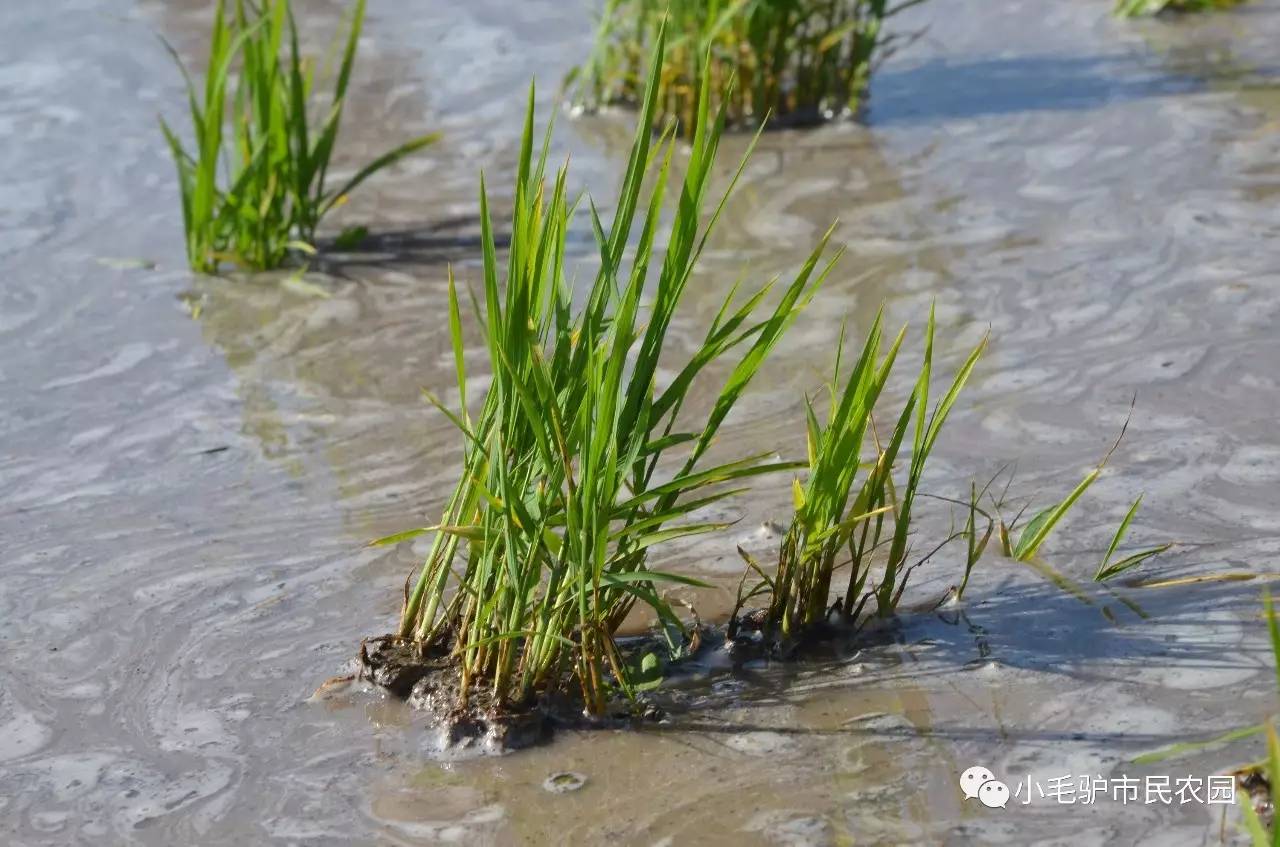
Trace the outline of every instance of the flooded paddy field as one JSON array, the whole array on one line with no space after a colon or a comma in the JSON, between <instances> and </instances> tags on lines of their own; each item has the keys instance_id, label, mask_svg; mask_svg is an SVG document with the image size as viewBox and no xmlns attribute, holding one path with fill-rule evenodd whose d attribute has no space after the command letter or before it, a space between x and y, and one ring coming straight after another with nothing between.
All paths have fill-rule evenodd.
<instances>
[{"instance_id":1,"label":"flooded paddy field","mask_svg":"<svg viewBox=\"0 0 1280 847\"><path fill-rule=\"evenodd\" d=\"M719 449L804 451L803 396L821 385L844 319L863 334L882 303L891 326L937 308L940 370L952 370L989 328L993 338L935 451L925 488L948 498L1016 463L1013 497L1061 498L1110 446L1137 397L1127 435L1099 481L1042 553L1061 578L993 556L978 565L963 604L932 608L962 574L963 552L948 548L915 575L888 643L800 663L699 664L672 680L667 720L635 731L562 732L552 744L502 757L443 757L418 714L353 686L312 698L319 683L349 669L361 638L394 628L403 582L426 546L366 549L367 540L435 519L456 478L457 432L421 400L422 386L448 397L453 371L446 317L448 263L464 281L478 275L477 172L509 185L530 76L549 114L562 76L591 47L591 16L576 3L378 2L371 7L341 149L355 161L398 137L440 129L443 142L366 186L334 224L367 223L372 238L306 273L202 278L185 270L174 177L155 115L178 115L185 97L157 32L195 63L204 51L207 3L62 1L0 8L0 523L0 842L15 844L1198 844L1233 843L1237 811L1207 802L1060 802L1037 792L1055 778L1208 777L1262 756L1256 738L1142 766L1139 753L1261 722L1277 705L1261 588L1280 568L1280 331L1280 5L1266 0L1211 17L1120 23L1098 2L939 0L894 20L896 28L928 28L875 76L865 123L765 135L691 289L689 322L672 333L690 347L745 267L756 281L796 268L834 218L845 259L721 431ZM717 586L685 593L708 622L728 614L742 569L735 543L766 557L790 508L789 482L778 477L731 503L732 532L654 553L654 561ZM573 157L575 186L608 198L626 155L631 116L560 117L553 154ZM1137 572L1147 580L1231 573L1257 578L1156 588L1089 582L1116 525L1139 492L1147 492L1132 540L1179 545ZM1000 810L964 799L959 776L980 764L1022 792ZM307 2L303 29L330 32L343 4ZM580 789L551 794L543 782L562 771L586 776ZM924 524L945 531L952 515L941 500L922 507ZM570 241L587 263L594 249L587 221ZM748 140L726 138L725 168Z\"/></svg>"}]
</instances>

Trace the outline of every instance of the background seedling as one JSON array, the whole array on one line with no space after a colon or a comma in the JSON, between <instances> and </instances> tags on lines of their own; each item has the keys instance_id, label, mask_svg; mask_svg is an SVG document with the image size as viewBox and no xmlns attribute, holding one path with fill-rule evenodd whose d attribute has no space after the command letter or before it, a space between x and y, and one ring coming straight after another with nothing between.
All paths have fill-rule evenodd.
<instances>
[{"instance_id":1,"label":"background seedling","mask_svg":"<svg viewBox=\"0 0 1280 847\"><path fill-rule=\"evenodd\" d=\"M174 49L169 48L186 81L193 142L190 150L163 118L160 122L178 172L188 262L194 270L213 274L223 262L259 270L281 266L291 251L313 255L316 228L327 214L347 201L349 193L371 176L437 140L435 133L419 136L374 159L337 187L329 187L327 176L336 145L365 13L366 0L356 0L332 94L320 121L312 115L316 68L302 56L290 0L264 0L258 5L245 0L217 0L210 41L208 67L203 88L197 88Z\"/></svg>"},{"instance_id":2,"label":"background seedling","mask_svg":"<svg viewBox=\"0 0 1280 847\"><path fill-rule=\"evenodd\" d=\"M731 125L757 124L768 116L791 123L809 123L859 111L875 64L888 53L894 39L881 30L885 19L923 0L906 0L895 5L884 0L607 0L591 57L569 77L579 105L587 108L639 102L644 82L644 61L664 25L668 44L659 76L660 91L655 118L660 124L671 118L679 119L680 132L691 130L699 92L707 81Z\"/></svg>"}]
</instances>

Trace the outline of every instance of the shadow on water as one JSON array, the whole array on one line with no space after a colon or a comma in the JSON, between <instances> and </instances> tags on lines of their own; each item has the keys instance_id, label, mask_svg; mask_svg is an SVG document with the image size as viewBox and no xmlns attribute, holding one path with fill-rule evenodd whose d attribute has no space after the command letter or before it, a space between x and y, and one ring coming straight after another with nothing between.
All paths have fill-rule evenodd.
<instances>
[{"instance_id":1,"label":"shadow on water","mask_svg":"<svg viewBox=\"0 0 1280 847\"><path fill-rule=\"evenodd\" d=\"M934 721L885 724L844 708L837 711L854 716L835 725L798 724L781 706L856 700L860 692L923 689L937 694L952 685L980 690L1005 687L1018 677L1034 677L1047 697L1057 690L1085 692L1122 685L1192 690L1224 685L1243 694L1256 688L1250 680L1274 663L1262 621L1257 622L1259 581L1227 583L1144 589L1085 584L1066 592L1007 559L984 563L988 570L1010 572L970 591L967 601L928 612L909 612L862 644L835 645L836 658L752 663L731 669L726 661L673 681L678 695L663 703L672 721L651 731L724 734L767 732L787 736L827 736L883 738L937 738L951 741L1086 742L1135 752L1185 740L1195 731L1184 725L1173 732L1137 731L1129 727L1099 728L1088 726L1088 709L1078 710L1076 725L1012 729L986 720L971 723L935 712ZM781 714L781 721L759 720L771 713Z\"/></svg>"},{"instance_id":2,"label":"shadow on water","mask_svg":"<svg viewBox=\"0 0 1280 847\"><path fill-rule=\"evenodd\" d=\"M874 79L868 119L872 125L921 124L942 120L1048 112L1087 111L1141 100L1191 94L1225 87L1234 89L1271 88L1280 83L1280 67L1265 35L1275 26L1276 9L1265 4L1245 4L1227 13L1129 21L1112 32L1112 45L1118 40L1131 50L1067 55L1042 50L1021 55L963 60L939 58L886 66Z\"/></svg>"},{"instance_id":3,"label":"shadow on water","mask_svg":"<svg viewBox=\"0 0 1280 847\"><path fill-rule=\"evenodd\" d=\"M426 266L438 267L474 259L481 252L480 223L477 215L458 215L447 219L421 224L380 226L376 228L362 228L361 235L350 244L342 244L342 235L319 239L320 255L311 263L317 270L346 278L349 269L360 267L387 270ZM510 236L506 233L495 233L495 243L499 250L508 247Z\"/></svg>"},{"instance_id":4,"label":"shadow on water","mask_svg":"<svg viewBox=\"0 0 1280 847\"><path fill-rule=\"evenodd\" d=\"M1023 56L960 62L936 59L905 69L887 68L875 78L869 113L870 124L883 126L1045 111L1085 111L1120 102L1190 93L1205 88L1205 81L1193 75L1171 75L1149 69L1129 54L1088 56Z\"/></svg>"}]
</instances>

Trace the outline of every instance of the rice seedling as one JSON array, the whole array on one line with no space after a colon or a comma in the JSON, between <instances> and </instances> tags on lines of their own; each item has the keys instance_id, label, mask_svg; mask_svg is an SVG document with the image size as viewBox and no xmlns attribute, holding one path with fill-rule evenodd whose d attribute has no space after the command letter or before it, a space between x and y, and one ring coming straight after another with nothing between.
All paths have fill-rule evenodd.
<instances>
[{"instance_id":1,"label":"rice seedling","mask_svg":"<svg viewBox=\"0 0 1280 847\"><path fill-rule=\"evenodd\" d=\"M740 552L760 581L744 595L740 589L735 616L748 599L767 594L770 599L762 628L769 642L792 642L825 623L833 610L852 623L858 621L870 603L880 617L894 613L913 569L929 559L932 552L909 567L911 525L924 468L948 415L987 343L985 338L970 353L932 413L928 411L934 336L934 317L931 310L925 334L924 360L914 388L885 444L875 437L873 418L875 406L888 379L907 330L904 326L881 356L882 322L878 315L843 387L839 387L844 341L838 347L833 380L828 386L830 406L825 424L820 422L811 403L807 403L808 478L793 483L794 515L780 546L776 571L772 577L744 551ZM893 471L909 429L913 429L907 473L901 485L894 484ZM850 571L843 598L829 608L833 574L846 565ZM880 582L871 585L872 554L887 543L889 549ZM862 459L869 442L874 445L874 458ZM939 547L963 534L953 532ZM858 483L858 471L867 471Z\"/></svg>"},{"instance_id":2,"label":"rice seedling","mask_svg":"<svg viewBox=\"0 0 1280 847\"><path fill-rule=\"evenodd\" d=\"M976 483L971 482L969 499L966 504L967 508L966 523L962 535L967 544L964 574L955 594L956 600L962 600L973 570L985 551L995 528L995 519L979 507L982 498L986 494L998 476L991 479L981 491L977 490ZM979 516L986 521L986 528L980 538L978 534Z\"/></svg>"},{"instance_id":3,"label":"rice seedling","mask_svg":"<svg viewBox=\"0 0 1280 847\"><path fill-rule=\"evenodd\" d=\"M1101 582L1123 573L1164 552L1172 547L1171 542L1127 555L1118 560L1112 560L1141 504L1141 494L1133 503L1117 530L1094 576L1094 581Z\"/></svg>"},{"instance_id":4,"label":"rice seedling","mask_svg":"<svg viewBox=\"0 0 1280 847\"><path fill-rule=\"evenodd\" d=\"M178 173L188 260L194 270L213 274L224 261L257 270L281 266L292 250L311 255L317 226L327 214L347 201L348 195L366 179L437 140L435 133L417 137L377 157L335 188L326 181L338 136L365 13L366 0L355 1L331 96L320 121L312 119L316 64L302 56L290 0L217 0L204 85L198 88L173 48L168 47L185 78L194 145L190 151L166 121L160 122Z\"/></svg>"},{"instance_id":5,"label":"rice seedling","mask_svg":"<svg viewBox=\"0 0 1280 847\"><path fill-rule=\"evenodd\" d=\"M1100 462L1060 501L1038 512L1021 531L1015 543L1012 539L1012 534L1020 519L1021 512L1008 524L1001 520L999 526L1000 543L1004 555L1022 562L1032 561L1041 547L1062 520L1100 477L1105 467L1125 436L1133 410L1131 403L1130 416L1126 420L1116 440ZM1094 574L1093 581L1102 582L1126 572L1172 547L1172 542L1132 553L1117 560L1112 560L1127 533L1129 527L1141 504L1143 496L1139 496L1131 506L1117 529L1101 562Z\"/></svg>"},{"instance_id":6,"label":"rice seedling","mask_svg":"<svg viewBox=\"0 0 1280 847\"><path fill-rule=\"evenodd\" d=\"M505 275L501 274L483 177L480 192L483 268L482 293L470 299L484 330L491 381L476 415L469 408L459 289L450 274L448 316L460 399L456 412L431 398L461 431L464 443L463 472L438 525L393 536L384 543L431 532L431 548L403 607L397 639L447 652L458 671L462 701L503 708L526 705L539 695L575 686L588 713L601 714L614 694L632 695L655 677L655 657L627 660L613 635L637 602L648 605L659 618L673 653L683 649L681 622L658 591L665 584L697 581L648 567L648 551L659 543L717 530L724 525L693 520L694 512L736 492L728 483L797 466L759 454L708 466L704 457L722 423L778 340L821 285L835 259L824 261L825 236L770 310L763 305L772 283L742 299L730 291L698 349L683 364L664 362L675 376L659 390L658 368L669 329L737 175L717 201L711 194L712 168L726 117L726 108L711 109L711 76L703 74L682 183L665 250L656 245L675 143L670 132L656 139L651 131L661 94L663 35L659 29L633 143L612 220L607 227L593 202L587 201L600 264L580 309L575 310L566 268L566 239L579 204L568 197L566 168L547 179L547 138L535 151L533 94L530 90L514 194L514 213ZM704 369L732 354L736 358L706 417L691 426L680 413Z\"/></svg>"},{"instance_id":7,"label":"rice seedling","mask_svg":"<svg viewBox=\"0 0 1280 847\"><path fill-rule=\"evenodd\" d=\"M1024 562L1032 559L1059 523L1099 477L1111 455L1109 451L1107 456L1083 478L1081 482L1060 501L1036 514L1021 532L1016 543L1011 543L1011 534L1019 521L1020 515L1007 525L1002 522L1000 526L1001 545L1006 556Z\"/></svg>"},{"instance_id":8,"label":"rice seedling","mask_svg":"<svg viewBox=\"0 0 1280 847\"><path fill-rule=\"evenodd\" d=\"M731 125L753 124L769 118L780 122L804 124L859 112L874 65L889 49L893 39L881 30L885 19L923 0L903 0L895 5L886 0L607 0L591 56L567 81L575 86L577 105L589 109L614 104L638 103L644 82L643 61L665 25L669 43L661 70L658 121L676 118L684 130L691 129L699 92L709 76L711 90L719 96Z\"/></svg>"},{"instance_id":9,"label":"rice seedling","mask_svg":"<svg viewBox=\"0 0 1280 847\"><path fill-rule=\"evenodd\" d=\"M1245 0L1117 0L1113 13L1119 17L1136 17L1157 15L1166 12L1200 12L1218 10L1234 7Z\"/></svg>"},{"instance_id":10,"label":"rice seedling","mask_svg":"<svg viewBox=\"0 0 1280 847\"><path fill-rule=\"evenodd\" d=\"M1010 524L1000 523L1001 545L1005 556L1024 562L1032 561L1042 545L1060 522L1096 480L1103 466L1095 468L1061 501L1039 512L1021 532L1016 543L1011 542L1011 534L1017 522ZM1117 560L1113 559L1142 500L1141 495L1131 507L1115 533L1104 557L1094 574L1093 581L1102 582L1124 573L1174 546L1171 542L1131 553Z\"/></svg>"}]
</instances>

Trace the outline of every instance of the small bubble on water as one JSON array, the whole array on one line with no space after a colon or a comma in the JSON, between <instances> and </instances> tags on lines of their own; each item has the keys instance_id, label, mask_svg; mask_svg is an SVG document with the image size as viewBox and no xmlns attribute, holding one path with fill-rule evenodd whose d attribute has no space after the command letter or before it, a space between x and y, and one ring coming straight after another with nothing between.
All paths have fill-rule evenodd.
<instances>
[{"instance_id":1,"label":"small bubble on water","mask_svg":"<svg viewBox=\"0 0 1280 847\"><path fill-rule=\"evenodd\" d=\"M544 781L543 788L550 793L560 794L572 792L582 788L587 780L585 775L574 772L559 772L551 775Z\"/></svg>"}]
</instances>

